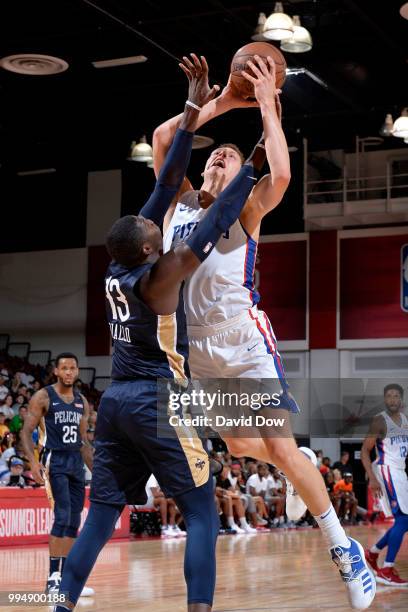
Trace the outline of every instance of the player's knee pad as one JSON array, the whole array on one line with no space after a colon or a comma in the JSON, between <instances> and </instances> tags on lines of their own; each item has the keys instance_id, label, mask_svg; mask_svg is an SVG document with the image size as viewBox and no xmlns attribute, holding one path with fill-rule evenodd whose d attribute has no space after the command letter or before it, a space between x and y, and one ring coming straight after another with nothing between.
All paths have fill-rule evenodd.
<instances>
[{"instance_id":1,"label":"player's knee pad","mask_svg":"<svg viewBox=\"0 0 408 612\"><path fill-rule=\"evenodd\" d=\"M56 506L54 509L54 522L53 526L51 530L51 535L58 537L63 537L66 535L66 531L71 521L71 511L69 507Z\"/></svg>"},{"instance_id":2,"label":"player's knee pad","mask_svg":"<svg viewBox=\"0 0 408 612\"><path fill-rule=\"evenodd\" d=\"M80 525L81 517L81 513L79 512L72 512L71 515L71 520L69 525L66 529L65 532L65 536L73 538L77 538L78 530Z\"/></svg>"}]
</instances>

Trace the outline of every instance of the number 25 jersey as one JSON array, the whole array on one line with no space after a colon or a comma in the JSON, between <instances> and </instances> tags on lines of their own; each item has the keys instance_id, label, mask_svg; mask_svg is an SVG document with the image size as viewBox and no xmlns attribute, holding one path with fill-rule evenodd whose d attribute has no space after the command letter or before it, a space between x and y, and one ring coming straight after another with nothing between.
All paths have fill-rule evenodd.
<instances>
[{"instance_id":1,"label":"number 25 jersey","mask_svg":"<svg viewBox=\"0 0 408 612\"><path fill-rule=\"evenodd\" d=\"M82 441L79 426L84 410L84 403L81 395L78 391L74 391L74 398L72 402L68 403L63 400L54 389L53 385L45 387L49 397L49 405L47 413L44 417L45 431L45 437L43 441L43 446L48 449L57 450L68 450L66 451L79 450L82 446Z\"/></svg>"}]
</instances>

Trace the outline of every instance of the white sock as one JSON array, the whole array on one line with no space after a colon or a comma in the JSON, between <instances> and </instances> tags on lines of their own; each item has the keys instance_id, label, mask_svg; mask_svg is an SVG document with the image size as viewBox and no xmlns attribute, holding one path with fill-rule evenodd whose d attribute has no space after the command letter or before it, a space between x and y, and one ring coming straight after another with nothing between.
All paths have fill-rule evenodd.
<instances>
[{"instance_id":1,"label":"white sock","mask_svg":"<svg viewBox=\"0 0 408 612\"><path fill-rule=\"evenodd\" d=\"M319 515L314 517L322 532L322 533L330 547L338 545L342 547L349 548L350 546L350 542L343 528L340 523L336 513L332 504L331 504L327 511Z\"/></svg>"},{"instance_id":2,"label":"white sock","mask_svg":"<svg viewBox=\"0 0 408 612\"><path fill-rule=\"evenodd\" d=\"M282 517L279 517L279 522L280 524L284 523L284 516L280 516Z\"/></svg>"},{"instance_id":3,"label":"white sock","mask_svg":"<svg viewBox=\"0 0 408 612\"><path fill-rule=\"evenodd\" d=\"M370 548L370 552L374 554L378 554L382 551L380 549L375 546L377 545L375 545Z\"/></svg>"},{"instance_id":4,"label":"white sock","mask_svg":"<svg viewBox=\"0 0 408 612\"><path fill-rule=\"evenodd\" d=\"M279 518L274 518L273 520L273 524L277 524L275 525L279 524Z\"/></svg>"},{"instance_id":5,"label":"white sock","mask_svg":"<svg viewBox=\"0 0 408 612\"><path fill-rule=\"evenodd\" d=\"M388 567L392 567L394 566L394 562L384 562L383 567L384 568Z\"/></svg>"},{"instance_id":6,"label":"white sock","mask_svg":"<svg viewBox=\"0 0 408 612\"><path fill-rule=\"evenodd\" d=\"M235 525L234 518L232 517L227 517L227 522L229 527L233 528Z\"/></svg>"},{"instance_id":7,"label":"white sock","mask_svg":"<svg viewBox=\"0 0 408 612\"><path fill-rule=\"evenodd\" d=\"M240 519L240 523L241 527L246 528L250 527L249 526L245 517L241 518Z\"/></svg>"}]
</instances>

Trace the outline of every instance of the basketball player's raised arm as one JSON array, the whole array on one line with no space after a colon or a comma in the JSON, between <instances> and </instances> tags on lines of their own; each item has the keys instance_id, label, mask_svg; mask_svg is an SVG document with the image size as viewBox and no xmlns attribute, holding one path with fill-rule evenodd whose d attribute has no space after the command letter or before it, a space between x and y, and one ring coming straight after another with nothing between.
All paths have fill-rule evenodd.
<instances>
[{"instance_id":1,"label":"basketball player's raised arm","mask_svg":"<svg viewBox=\"0 0 408 612\"><path fill-rule=\"evenodd\" d=\"M84 412L79 424L79 428L82 441L82 446L80 450L83 459L89 470L92 471L93 465L93 456L94 450L92 445L89 441L87 437L87 433L89 417L89 405L87 399L81 394L84 406Z\"/></svg>"},{"instance_id":2,"label":"basketball player's raised arm","mask_svg":"<svg viewBox=\"0 0 408 612\"><path fill-rule=\"evenodd\" d=\"M136 289L145 303L157 314L162 315L172 314L176 311L179 299L179 293L182 281L192 273L210 254L222 234L226 232L239 217L243 207L254 184L263 166L265 153L263 145L257 145L249 158L233 181L225 188L214 202L187 241L159 258L140 280Z\"/></svg>"},{"instance_id":3,"label":"basketball player's raised arm","mask_svg":"<svg viewBox=\"0 0 408 612\"><path fill-rule=\"evenodd\" d=\"M289 184L291 176L290 169L290 161L287 143L281 124L281 108L279 98L280 90L276 90L276 68L273 59L268 56L268 66L259 56L255 56L257 63L249 61L248 64L255 76L243 71L242 75L253 84L256 98L259 104L263 123L266 155L270 170L270 174L264 176L254 188L249 199L250 214L254 224L259 224L263 216L279 204ZM250 230L245 219L245 226L248 232Z\"/></svg>"},{"instance_id":4,"label":"basketball player's raised arm","mask_svg":"<svg viewBox=\"0 0 408 612\"><path fill-rule=\"evenodd\" d=\"M185 73L189 81L188 96L180 122L162 166L153 192L141 210L139 214L154 221L158 226L162 225L166 214L183 181L190 159L193 136L197 124L198 114L198 109L214 97L219 89L217 85L210 89L208 82L208 64L202 55L201 62L195 54L191 54L192 62L186 57L180 66Z\"/></svg>"},{"instance_id":5,"label":"basketball player's raised arm","mask_svg":"<svg viewBox=\"0 0 408 612\"><path fill-rule=\"evenodd\" d=\"M25 454L29 462L34 479L37 483L43 485L44 481L42 475L44 468L36 459L34 453L34 446L32 438L32 435L34 431L39 425L42 418L48 409L49 401L49 397L47 393L44 389L39 389L32 397L28 405L28 409L27 414L24 420L24 425L22 430L20 436Z\"/></svg>"},{"instance_id":6,"label":"basketball player's raised arm","mask_svg":"<svg viewBox=\"0 0 408 612\"><path fill-rule=\"evenodd\" d=\"M381 496L382 492L381 486L373 471L371 462L370 453L374 447L377 439L383 437L385 433L385 425L383 417L381 415L377 415L372 421L369 432L363 443L361 450L361 459L369 480L369 485L374 495Z\"/></svg>"}]
</instances>

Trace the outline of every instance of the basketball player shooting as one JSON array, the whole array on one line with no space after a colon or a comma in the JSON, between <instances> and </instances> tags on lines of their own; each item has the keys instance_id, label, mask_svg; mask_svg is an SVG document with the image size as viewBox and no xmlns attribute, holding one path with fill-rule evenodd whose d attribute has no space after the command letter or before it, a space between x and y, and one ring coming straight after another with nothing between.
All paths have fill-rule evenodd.
<instances>
[{"instance_id":1,"label":"basketball player shooting","mask_svg":"<svg viewBox=\"0 0 408 612\"><path fill-rule=\"evenodd\" d=\"M386 517L394 517L394 524L375 545L366 551L366 558L376 575L377 582L394 587L408 587L408 581L401 578L395 568L394 564L405 534L408 530L408 479L405 469L408 452L408 420L403 411L403 388L397 384L389 384L384 389L384 398L385 410L373 418L369 434L362 445L361 458L369 479L369 486L376 497L383 512ZM378 562L380 552L387 547L384 565L380 569ZM370 453L375 446L377 457L373 464L370 459Z\"/></svg>"},{"instance_id":2,"label":"basketball player shooting","mask_svg":"<svg viewBox=\"0 0 408 612\"><path fill-rule=\"evenodd\" d=\"M266 155L270 170L251 191L239 217L201 267L187 278L184 288L184 298L188 329L191 373L194 378L278 378L283 391L283 408L276 409L266 408L261 411L266 416L283 417L286 410L298 412L296 402L289 392L273 329L265 313L256 308L260 298L254 287L254 272L257 246L262 218L280 203L290 181L290 165L288 148L281 124L279 94L276 87L276 71L273 59L268 56L266 62L256 54L241 74L253 85L256 103L240 98L229 81L219 97L206 104L199 114L197 127L234 108L259 106L263 123ZM322 477L309 460L298 448L292 434L285 432L285 437L271 436L261 431L258 438L223 437L231 453L237 457L250 456L262 461L275 464L286 475L317 521L328 544L332 559L338 567L352 608L364 609L370 606L375 594L375 579L365 560L363 547L355 539L348 538L329 499ZM221 196L240 171L242 159L236 145L228 144L215 148L205 165L201 189L195 192L187 178L166 217L164 228L164 250L177 247L196 233L196 225L209 215L215 199ZM153 143L155 171L159 171L180 120L179 115L167 121L155 130ZM184 57L187 67L193 62Z\"/></svg>"},{"instance_id":3,"label":"basketball player shooting","mask_svg":"<svg viewBox=\"0 0 408 612\"><path fill-rule=\"evenodd\" d=\"M264 162L265 156L264 148L256 146L251 156L213 205L210 212L187 241L162 256L162 236L159 227L173 198L179 189L187 168L199 111L216 93L217 87L209 89L207 64L203 57L193 63L185 62L182 67L189 80L189 93L184 112L153 193L137 217L130 215L117 220L107 236L107 247L112 259L105 278L107 316L113 341L112 376L113 381L102 397L98 412L90 510L80 535L67 559L61 583L61 591L69 594L69 604L56 606L56 612L74 608L83 586L101 550L110 537L125 504L145 504L145 485L151 473L155 475L165 495L174 499L184 518L188 530L185 554L185 571L189 612L207 612L211 611L215 584L215 546L219 527L208 455L195 431L173 428L167 418L167 430L157 434L157 378L185 383L189 374L187 355L188 345L183 305L178 306L182 282L208 258L220 237L237 220Z\"/></svg>"}]
</instances>

